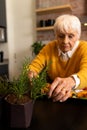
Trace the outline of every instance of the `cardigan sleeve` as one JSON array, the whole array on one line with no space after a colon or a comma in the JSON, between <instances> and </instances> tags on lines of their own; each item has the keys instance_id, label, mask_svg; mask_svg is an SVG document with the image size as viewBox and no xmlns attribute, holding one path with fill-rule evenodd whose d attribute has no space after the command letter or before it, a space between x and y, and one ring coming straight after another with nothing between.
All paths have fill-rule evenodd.
<instances>
[{"instance_id":1,"label":"cardigan sleeve","mask_svg":"<svg viewBox=\"0 0 87 130\"><path fill-rule=\"evenodd\" d=\"M49 64L51 55L52 53L53 48L54 44L53 45L54 42L55 41L51 42L44 46L37 56L35 58L31 63L29 66L29 69L32 70L36 71L37 73L41 72L41 70Z\"/></svg>"},{"instance_id":2,"label":"cardigan sleeve","mask_svg":"<svg viewBox=\"0 0 87 130\"><path fill-rule=\"evenodd\" d=\"M81 44L83 45L79 48L79 52L80 62L78 68L79 66L79 71L76 73L77 75L80 79L80 84L77 89L79 88L80 89L85 89L83 88L87 87L87 41L85 44Z\"/></svg>"}]
</instances>

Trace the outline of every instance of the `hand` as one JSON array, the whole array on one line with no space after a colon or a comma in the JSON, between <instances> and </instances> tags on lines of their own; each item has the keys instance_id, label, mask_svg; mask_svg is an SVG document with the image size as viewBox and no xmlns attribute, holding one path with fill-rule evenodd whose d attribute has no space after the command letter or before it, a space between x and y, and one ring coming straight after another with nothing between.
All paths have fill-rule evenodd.
<instances>
[{"instance_id":1,"label":"hand","mask_svg":"<svg viewBox=\"0 0 87 130\"><path fill-rule=\"evenodd\" d=\"M38 75L37 72L33 71L29 71L28 76L30 81L32 81L32 78L37 76Z\"/></svg>"},{"instance_id":2,"label":"hand","mask_svg":"<svg viewBox=\"0 0 87 130\"><path fill-rule=\"evenodd\" d=\"M56 101L58 101L62 102L68 99L71 95L71 91L73 87L74 85L75 87L75 80L71 77L63 78L57 77L53 82L50 87L49 94L48 92L48 97L53 99L54 103Z\"/></svg>"}]
</instances>

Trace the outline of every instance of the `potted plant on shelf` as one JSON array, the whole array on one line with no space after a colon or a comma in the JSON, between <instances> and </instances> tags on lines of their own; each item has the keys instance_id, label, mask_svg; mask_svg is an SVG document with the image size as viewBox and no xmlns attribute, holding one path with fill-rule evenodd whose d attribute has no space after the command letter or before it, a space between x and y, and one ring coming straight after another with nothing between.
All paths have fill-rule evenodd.
<instances>
[{"instance_id":1,"label":"potted plant on shelf","mask_svg":"<svg viewBox=\"0 0 87 130\"><path fill-rule=\"evenodd\" d=\"M45 46L42 42L43 41L37 41L35 42L34 42L32 46L33 50L33 52L36 56L38 54L41 49Z\"/></svg>"}]
</instances>

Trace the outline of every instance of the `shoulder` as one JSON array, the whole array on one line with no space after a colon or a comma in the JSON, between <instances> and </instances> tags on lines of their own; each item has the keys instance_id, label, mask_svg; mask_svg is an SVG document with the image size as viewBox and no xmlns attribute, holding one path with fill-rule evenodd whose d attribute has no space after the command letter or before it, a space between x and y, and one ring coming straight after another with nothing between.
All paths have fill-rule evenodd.
<instances>
[{"instance_id":1,"label":"shoulder","mask_svg":"<svg viewBox=\"0 0 87 130\"><path fill-rule=\"evenodd\" d=\"M87 55L87 41L83 41L81 40L79 45L78 48L78 52L83 53L83 54L86 53Z\"/></svg>"},{"instance_id":2,"label":"shoulder","mask_svg":"<svg viewBox=\"0 0 87 130\"><path fill-rule=\"evenodd\" d=\"M46 44L40 52L42 53L49 54L56 53L57 49L57 44L58 44L56 40L52 40L54 41L51 41L47 43Z\"/></svg>"},{"instance_id":3,"label":"shoulder","mask_svg":"<svg viewBox=\"0 0 87 130\"><path fill-rule=\"evenodd\" d=\"M87 47L87 41L84 41L80 40L79 43L80 41L79 47L84 48L82 47Z\"/></svg>"},{"instance_id":4,"label":"shoulder","mask_svg":"<svg viewBox=\"0 0 87 130\"><path fill-rule=\"evenodd\" d=\"M52 40L54 41L50 41L50 42L46 44L47 49L48 47L53 48L57 47L58 43L57 44L57 40Z\"/></svg>"}]
</instances>

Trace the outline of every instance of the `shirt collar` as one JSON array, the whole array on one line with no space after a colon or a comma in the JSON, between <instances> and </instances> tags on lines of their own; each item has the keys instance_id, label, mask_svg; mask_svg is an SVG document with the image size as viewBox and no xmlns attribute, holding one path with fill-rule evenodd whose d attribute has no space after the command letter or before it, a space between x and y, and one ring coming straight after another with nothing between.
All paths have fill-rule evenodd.
<instances>
[{"instance_id":1,"label":"shirt collar","mask_svg":"<svg viewBox=\"0 0 87 130\"><path fill-rule=\"evenodd\" d=\"M77 48L79 44L79 41L77 41L72 49L72 50L69 51L65 53L62 52L58 46L58 53L59 57L61 55L67 55L70 59Z\"/></svg>"}]
</instances>

